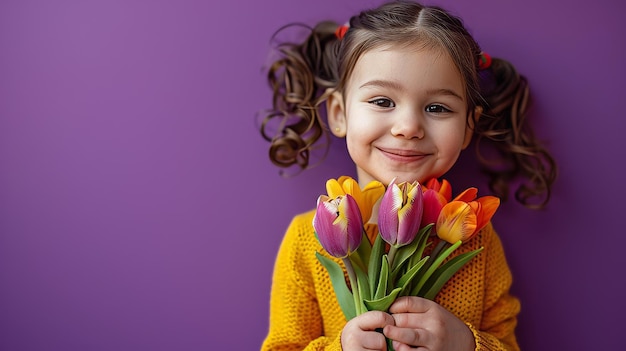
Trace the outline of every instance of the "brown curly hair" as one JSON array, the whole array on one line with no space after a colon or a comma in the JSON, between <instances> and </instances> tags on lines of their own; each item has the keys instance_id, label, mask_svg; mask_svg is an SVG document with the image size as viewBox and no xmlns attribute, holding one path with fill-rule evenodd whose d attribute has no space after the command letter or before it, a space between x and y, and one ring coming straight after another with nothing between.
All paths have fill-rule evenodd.
<instances>
[{"instance_id":1,"label":"brown curly hair","mask_svg":"<svg viewBox=\"0 0 626 351\"><path fill-rule=\"evenodd\" d=\"M301 26L308 28L308 35L302 43L282 42L276 47L279 57L268 69L268 81L273 93L272 109L265 115L260 128L261 134L270 144L269 156L273 163L284 168L295 166L304 169L311 167L311 150L319 143L328 148L329 132L323 117L323 104L331 91L342 91L359 57L367 51L382 45L419 43L445 49L459 70L465 83L469 111L474 111L477 106L482 107L483 113L474 126L476 152L484 172L488 175L491 190L505 201L508 197L510 185L516 179L524 179L515 190L515 200L530 208L542 208L548 203L552 187L557 175L555 160L534 135L526 119L530 96L528 82L509 62L495 57L490 67L484 71L477 68L482 50L463 25L462 20L435 6L425 6L409 1L393 1L371 10L365 11L350 19L349 28L341 40L334 34L339 25L332 21L323 21L311 28L301 24L290 24L278 30L277 34L286 28ZM483 151L485 145L496 151L487 158Z\"/></svg>"}]
</instances>

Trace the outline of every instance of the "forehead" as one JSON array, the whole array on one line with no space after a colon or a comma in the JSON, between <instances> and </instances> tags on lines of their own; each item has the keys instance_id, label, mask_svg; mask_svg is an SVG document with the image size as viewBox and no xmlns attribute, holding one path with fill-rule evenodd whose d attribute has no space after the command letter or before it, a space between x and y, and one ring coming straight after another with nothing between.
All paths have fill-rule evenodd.
<instances>
[{"instance_id":1,"label":"forehead","mask_svg":"<svg viewBox=\"0 0 626 351\"><path fill-rule=\"evenodd\" d=\"M349 90L362 86L369 81L388 81L407 88L416 89L450 89L458 92L464 96L464 83L459 70L448 53L441 48L419 45L396 45L392 46L374 48L363 53L356 62L351 75L348 79L347 86Z\"/></svg>"}]
</instances>

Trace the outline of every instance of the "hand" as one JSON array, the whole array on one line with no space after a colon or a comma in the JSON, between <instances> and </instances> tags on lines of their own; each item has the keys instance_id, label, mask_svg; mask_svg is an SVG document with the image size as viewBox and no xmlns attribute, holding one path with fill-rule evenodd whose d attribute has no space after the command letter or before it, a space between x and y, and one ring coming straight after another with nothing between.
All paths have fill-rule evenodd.
<instances>
[{"instance_id":1,"label":"hand","mask_svg":"<svg viewBox=\"0 0 626 351\"><path fill-rule=\"evenodd\" d=\"M420 350L438 351L463 350L471 351L475 349L475 341L472 333L465 323L438 304L430 300L418 297L401 297L394 302L389 310L395 322L385 326L383 332L388 338L392 339L395 351L415 350L416 346Z\"/></svg>"},{"instance_id":2,"label":"hand","mask_svg":"<svg viewBox=\"0 0 626 351\"><path fill-rule=\"evenodd\" d=\"M394 324L394 319L387 313L379 311L368 311L352 319L344 326L341 337L342 350L346 351L379 350L386 351L386 340L384 335L375 329L381 329L386 326Z\"/></svg>"}]
</instances>

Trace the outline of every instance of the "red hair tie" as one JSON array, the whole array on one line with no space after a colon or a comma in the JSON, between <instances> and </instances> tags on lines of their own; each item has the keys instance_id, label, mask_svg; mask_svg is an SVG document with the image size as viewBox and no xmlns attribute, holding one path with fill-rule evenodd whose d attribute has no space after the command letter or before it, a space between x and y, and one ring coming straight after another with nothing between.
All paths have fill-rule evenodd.
<instances>
[{"instance_id":1,"label":"red hair tie","mask_svg":"<svg viewBox=\"0 0 626 351\"><path fill-rule=\"evenodd\" d=\"M338 27L335 32L335 36L340 40L342 40L349 28L349 26L347 25L342 25Z\"/></svg>"},{"instance_id":2,"label":"red hair tie","mask_svg":"<svg viewBox=\"0 0 626 351\"><path fill-rule=\"evenodd\" d=\"M487 69L491 66L492 60L492 59L490 55L484 52L481 52L479 55L478 68L479 70L483 70Z\"/></svg>"}]
</instances>

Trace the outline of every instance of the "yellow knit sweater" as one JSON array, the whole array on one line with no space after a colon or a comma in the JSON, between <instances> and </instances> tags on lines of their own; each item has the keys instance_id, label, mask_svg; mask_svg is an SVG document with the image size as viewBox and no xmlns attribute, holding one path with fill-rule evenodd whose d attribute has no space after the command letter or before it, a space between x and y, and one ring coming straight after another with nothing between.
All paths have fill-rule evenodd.
<instances>
[{"instance_id":1,"label":"yellow knit sweater","mask_svg":"<svg viewBox=\"0 0 626 351\"><path fill-rule=\"evenodd\" d=\"M346 320L338 304L327 272L314 255L316 251L328 256L315 237L312 225L314 210L295 217L289 226L278 253L275 264L271 294L269 331L260 350L341 350L340 335ZM514 332L520 307L519 300L509 294L512 277L506 261L501 243L490 223L471 240L460 247L458 253L466 252L483 246L484 250L461 269L442 288L435 301L464 321L473 332L478 350L519 350ZM368 225L366 230L370 236L377 231L377 225ZM341 265L341 260L332 258Z\"/></svg>"}]
</instances>

